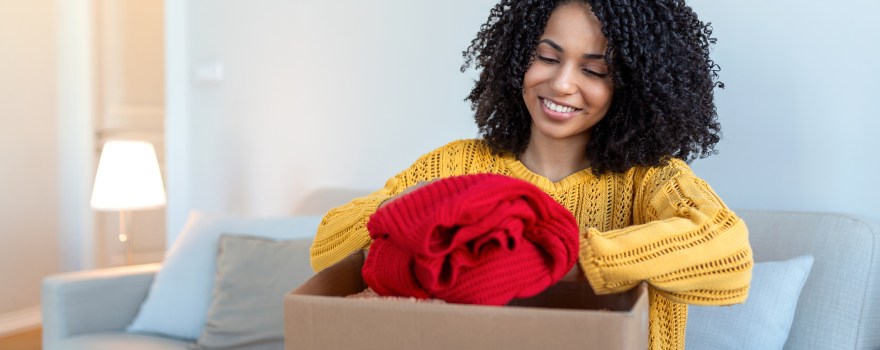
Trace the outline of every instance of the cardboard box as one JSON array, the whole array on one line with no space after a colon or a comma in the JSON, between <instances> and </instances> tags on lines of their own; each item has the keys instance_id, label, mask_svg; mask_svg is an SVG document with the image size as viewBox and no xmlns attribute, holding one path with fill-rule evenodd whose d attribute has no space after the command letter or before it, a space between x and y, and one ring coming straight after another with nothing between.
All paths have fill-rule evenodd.
<instances>
[{"instance_id":1,"label":"cardboard box","mask_svg":"<svg viewBox=\"0 0 880 350\"><path fill-rule=\"evenodd\" d=\"M469 350L502 349L508 350L529 349L646 349L648 341L648 294L644 284L624 294L596 296L587 283L559 283L536 297L516 300L505 307L475 305L420 303L392 300L343 298L344 296L361 292L366 288L361 275L364 256L359 252L320 272L285 297L285 342L287 350L334 349L428 350L439 349Z\"/></svg>"}]
</instances>

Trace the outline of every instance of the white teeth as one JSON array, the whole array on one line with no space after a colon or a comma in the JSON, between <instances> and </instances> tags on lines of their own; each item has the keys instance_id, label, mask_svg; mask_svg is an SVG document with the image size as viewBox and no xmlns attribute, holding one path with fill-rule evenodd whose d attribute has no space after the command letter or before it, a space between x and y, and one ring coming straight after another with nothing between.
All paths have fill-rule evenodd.
<instances>
[{"instance_id":1,"label":"white teeth","mask_svg":"<svg viewBox=\"0 0 880 350\"><path fill-rule=\"evenodd\" d=\"M570 113L575 111L576 109L571 107L563 106L558 105L546 99L542 99L543 102L546 107L554 111L561 113Z\"/></svg>"}]
</instances>

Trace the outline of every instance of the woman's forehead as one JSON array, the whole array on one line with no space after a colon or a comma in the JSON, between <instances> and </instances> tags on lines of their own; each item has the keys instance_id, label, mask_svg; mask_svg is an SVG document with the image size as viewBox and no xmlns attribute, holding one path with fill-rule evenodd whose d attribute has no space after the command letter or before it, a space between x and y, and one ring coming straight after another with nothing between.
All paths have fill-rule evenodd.
<instances>
[{"instance_id":1,"label":"woman's forehead","mask_svg":"<svg viewBox=\"0 0 880 350\"><path fill-rule=\"evenodd\" d=\"M601 23L585 3L571 2L560 5L552 12L542 35L541 39L548 39L558 45L566 52L570 50L579 55L587 53L594 54L604 53L607 44L607 40L601 30Z\"/></svg>"}]
</instances>

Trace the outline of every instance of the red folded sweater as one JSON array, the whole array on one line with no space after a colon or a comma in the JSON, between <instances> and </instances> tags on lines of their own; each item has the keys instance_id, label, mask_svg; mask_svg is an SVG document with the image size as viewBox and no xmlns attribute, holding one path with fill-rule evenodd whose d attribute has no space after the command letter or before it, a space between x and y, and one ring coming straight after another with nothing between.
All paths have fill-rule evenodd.
<instances>
[{"instance_id":1,"label":"red folded sweater","mask_svg":"<svg viewBox=\"0 0 880 350\"><path fill-rule=\"evenodd\" d=\"M534 296L561 279L576 263L579 245L578 226L572 214L537 187L524 181L496 174L479 174L453 177L433 182L384 206L370 217L367 227L374 241L363 267L363 277L368 286L380 295L443 299L448 302L473 304L504 305L513 299Z\"/></svg>"}]
</instances>

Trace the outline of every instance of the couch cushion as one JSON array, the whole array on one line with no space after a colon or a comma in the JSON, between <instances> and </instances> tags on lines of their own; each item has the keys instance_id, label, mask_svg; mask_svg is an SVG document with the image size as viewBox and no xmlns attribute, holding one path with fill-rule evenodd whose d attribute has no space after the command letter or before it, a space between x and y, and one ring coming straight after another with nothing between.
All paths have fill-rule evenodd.
<instances>
[{"instance_id":1,"label":"couch cushion","mask_svg":"<svg viewBox=\"0 0 880 350\"><path fill-rule=\"evenodd\" d=\"M162 334L177 338L195 340L202 332L210 305L215 275L215 263L219 237L222 233L245 234L277 239L313 238L321 218L316 216L300 217L245 218L216 215L194 212L190 217L185 228L166 254L162 267L155 276L146 299L134 320L127 330L132 332Z\"/></svg>"},{"instance_id":2,"label":"couch cushion","mask_svg":"<svg viewBox=\"0 0 880 350\"><path fill-rule=\"evenodd\" d=\"M59 342L52 347L52 349L65 350L116 350L120 349L133 350L179 350L186 349L194 343L162 337L139 334L132 334L116 332L114 333L93 333L72 337Z\"/></svg>"},{"instance_id":3,"label":"couch cushion","mask_svg":"<svg viewBox=\"0 0 880 350\"><path fill-rule=\"evenodd\" d=\"M794 320L785 349L877 349L880 345L880 298L876 297L880 292L880 227L872 221L852 216L822 213L782 212L747 210L736 211L747 224L756 261L786 260L801 255L813 255L815 259L810 276L801 293Z\"/></svg>"},{"instance_id":4,"label":"couch cushion","mask_svg":"<svg viewBox=\"0 0 880 350\"><path fill-rule=\"evenodd\" d=\"M258 347L269 349L284 349L283 321L283 300L285 295L313 275L309 260L309 251L312 239L277 241L251 236L225 235L221 237L217 263L217 272L212 303L204 330L197 343L199 349L250 349Z\"/></svg>"},{"instance_id":5,"label":"couch cushion","mask_svg":"<svg viewBox=\"0 0 880 350\"><path fill-rule=\"evenodd\" d=\"M790 330L800 292L808 276L814 260L812 256L802 256L790 260L775 262L765 262L757 263L754 268L748 298L745 303L729 306L688 306L688 320L686 334L686 345L688 349L738 350L742 349L757 350L779 350L783 348Z\"/></svg>"}]
</instances>

